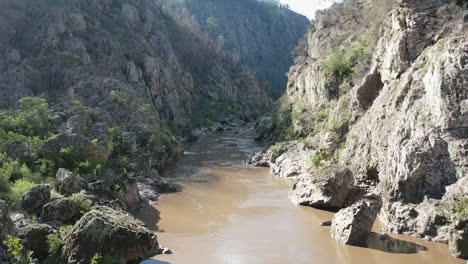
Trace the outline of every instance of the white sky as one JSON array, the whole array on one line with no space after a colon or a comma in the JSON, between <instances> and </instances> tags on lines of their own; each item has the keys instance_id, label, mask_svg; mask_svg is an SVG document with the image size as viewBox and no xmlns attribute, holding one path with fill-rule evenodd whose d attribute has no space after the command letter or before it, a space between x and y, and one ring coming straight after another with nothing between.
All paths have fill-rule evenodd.
<instances>
[{"instance_id":1,"label":"white sky","mask_svg":"<svg viewBox=\"0 0 468 264\"><path fill-rule=\"evenodd\" d=\"M314 15L317 10L326 8L330 6L331 6L334 1L335 0L280 0L283 4L288 4L292 10L298 13L302 14L306 16L310 19L314 19Z\"/></svg>"}]
</instances>

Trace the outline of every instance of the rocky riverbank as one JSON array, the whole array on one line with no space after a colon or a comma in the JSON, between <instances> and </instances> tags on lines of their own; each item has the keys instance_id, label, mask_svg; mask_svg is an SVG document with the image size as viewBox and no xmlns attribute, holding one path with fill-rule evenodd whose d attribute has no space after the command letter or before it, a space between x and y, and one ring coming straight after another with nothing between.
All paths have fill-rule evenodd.
<instances>
[{"instance_id":1,"label":"rocky riverbank","mask_svg":"<svg viewBox=\"0 0 468 264\"><path fill-rule=\"evenodd\" d=\"M465 224L467 217L466 202L468 195L466 171L467 113L465 106L467 99L468 38L464 2L447 0L399 1L366 1L349 0L318 13L315 23L304 44L302 54L296 58L296 65L291 68L287 93L281 100L273 113L259 119L257 123L257 138L280 142L250 158L247 163L270 167L273 172L283 177L296 177L296 184L290 196L295 203L328 209L341 209L335 219L333 235L340 241L350 241L339 234L347 231L339 227L347 223L358 225L351 219L364 213L364 221L372 223L375 209L369 210L362 199L368 195L377 195L383 201L378 216L386 231L400 233L449 244L453 256L468 258L468 230ZM348 180L347 169L354 181Z\"/></svg>"}]
</instances>

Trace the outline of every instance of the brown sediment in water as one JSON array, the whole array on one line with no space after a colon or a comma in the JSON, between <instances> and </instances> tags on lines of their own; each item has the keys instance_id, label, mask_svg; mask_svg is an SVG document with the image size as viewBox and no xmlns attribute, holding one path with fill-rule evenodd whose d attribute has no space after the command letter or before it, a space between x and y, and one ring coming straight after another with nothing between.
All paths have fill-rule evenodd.
<instances>
[{"instance_id":1,"label":"brown sediment in water","mask_svg":"<svg viewBox=\"0 0 468 264\"><path fill-rule=\"evenodd\" d=\"M254 168L242 165L242 161L255 144L249 137L219 135L206 137L190 148L191 152L182 159L173 170L166 173L168 177L178 176L185 188L182 192L163 195L157 206L145 208L137 216L151 228L158 231L158 240L173 251L173 255L160 255L153 258L163 263L186 264L184 263L229 264L277 264L284 263L307 264L313 263L322 264L361 264L365 263L400 264L429 263L440 264L462 264L464 261L451 257L446 245L421 240L409 237L390 234L389 238L383 241L378 233L378 223L376 223L374 233L369 239L367 248L348 246L339 244L330 237L329 227L321 227L319 223L332 219L334 213L294 205L288 200L287 195L292 185L291 179L283 179L270 174L268 168Z\"/></svg>"}]
</instances>

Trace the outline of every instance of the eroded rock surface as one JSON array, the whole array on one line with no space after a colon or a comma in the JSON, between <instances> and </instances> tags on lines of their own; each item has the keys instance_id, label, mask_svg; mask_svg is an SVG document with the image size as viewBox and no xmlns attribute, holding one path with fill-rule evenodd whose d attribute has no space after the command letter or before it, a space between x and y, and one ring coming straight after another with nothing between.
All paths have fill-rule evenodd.
<instances>
[{"instance_id":1,"label":"eroded rock surface","mask_svg":"<svg viewBox=\"0 0 468 264\"><path fill-rule=\"evenodd\" d=\"M23 210L29 213L33 213L35 211L39 209L43 206L48 202L49 202L51 195L51 191L53 188L53 186L49 184L42 184L34 187L23 195L21 199L21 205Z\"/></svg>"},{"instance_id":2,"label":"eroded rock surface","mask_svg":"<svg viewBox=\"0 0 468 264\"><path fill-rule=\"evenodd\" d=\"M318 172L312 173L308 173L299 175L293 187L293 189L289 194L289 198L296 204L301 205L305 205L317 208L323 208L327 209L340 208L344 205L354 182L354 179L352 173L349 169L340 167L330 167Z\"/></svg>"},{"instance_id":3,"label":"eroded rock surface","mask_svg":"<svg viewBox=\"0 0 468 264\"><path fill-rule=\"evenodd\" d=\"M67 263L73 264L82 263L89 263L92 258L97 252L105 256L112 256L114 262L120 264L124 264L132 260L141 260L158 254L160 251L159 245L155 233L146 228L142 222L122 211L112 209L108 207L97 207L85 214L74 226L70 236L66 239L63 253Z\"/></svg>"},{"instance_id":4,"label":"eroded rock surface","mask_svg":"<svg viewBox=\"0 0 468 264\"><path fill-rule=\"evenodd\" d=\"M342 209L334 216L330 232L333 238L339 242L344 244L360 246L365 246L369 235L370 235L373 225L381 208L382 203L379 196L372 195L355 203L349 207Z\"/></svg>"}]
</instances>

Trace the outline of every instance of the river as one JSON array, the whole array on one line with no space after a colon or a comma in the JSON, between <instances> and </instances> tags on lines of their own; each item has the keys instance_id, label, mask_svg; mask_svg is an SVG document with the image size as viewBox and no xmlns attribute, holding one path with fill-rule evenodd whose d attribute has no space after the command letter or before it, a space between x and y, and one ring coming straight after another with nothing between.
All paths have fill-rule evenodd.
<instances>
[{"instance_id":1,"label":"river","mask_svg":"<svg viewBox=\"0 0 468 264\"><path fill-rule=\"evenodd\" d=\"M288 263L301 264L368 264L372 263L387 264L461 264L466 262L449 256L447 245L435 243L404 236L391 234L389 239L382 241L378 235L379 223L374 226L375 231L369 239L367 248L342 245L332 239L329 232L329 227L321 227L320 222L332 219L333 213L295 205L286 197L292 186L291 179L283 179L271 174L267 168L257 168L243 165L243 160L252 152L260 148L253 140L252 131L245 129L239 134L220 134L204 136L196 143L188 147L185 154L175 166L164 173L163 177L177 179L184 187L182 192L163 195L157 205L149 206L136 215L158 234L159 243L173 250L173 255L159 255L143 263L202 264L280 264Z\"/></svg>"}]
</instances>

